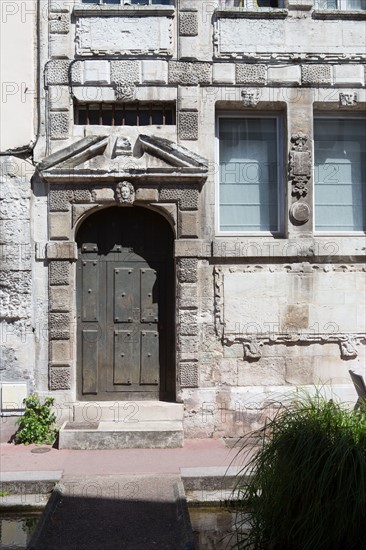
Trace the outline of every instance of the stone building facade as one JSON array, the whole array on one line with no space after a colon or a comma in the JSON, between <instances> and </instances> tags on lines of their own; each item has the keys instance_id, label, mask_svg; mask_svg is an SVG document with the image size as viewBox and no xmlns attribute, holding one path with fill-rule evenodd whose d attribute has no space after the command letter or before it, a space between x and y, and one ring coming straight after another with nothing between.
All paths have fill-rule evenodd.
<instances>
[{"instance_id":1,"label":"stone building facade","mask_svg":"<svg viewBox=\"0 0 366 550\"><path fill-rule=\"evenodd\" d=\"M34 120L32 144L16 143L2 147L1 218L2 266L1 302L2 356L2 414L16 414L23 396L33 391L55 397L61 417L72 421L79 403L139 403L146 401L183 403L186 437L234 437L258 426L277 400L301 386L322 385L345 401L356 400L348 369L365 374L365 239L366 215L365 120L365 0L314 3L310 0L284 0L277 3L194 0L107 2L41 1L34 8L35 73L34 102L29 108Z\"/></svg>"}]
</instances>

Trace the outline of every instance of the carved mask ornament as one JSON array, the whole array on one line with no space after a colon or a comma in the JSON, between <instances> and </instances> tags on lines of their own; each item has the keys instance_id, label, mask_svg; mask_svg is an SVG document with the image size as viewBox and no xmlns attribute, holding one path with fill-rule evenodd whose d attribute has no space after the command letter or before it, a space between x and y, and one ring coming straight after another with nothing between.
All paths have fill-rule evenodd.
<instances>
[{"instance_id":1,"label":"carved mask ornament","mask_svg":"<svg viewBox=\"0 0 366 550\"><path fill-rule=\"evenodd\" d=\"M126 181L122 181L117 184L115 192L115 197L117 202L121 204L128 205L133 205L135 198L135 191L133 186L130 182Z\"/></svg>"}]
</instances>

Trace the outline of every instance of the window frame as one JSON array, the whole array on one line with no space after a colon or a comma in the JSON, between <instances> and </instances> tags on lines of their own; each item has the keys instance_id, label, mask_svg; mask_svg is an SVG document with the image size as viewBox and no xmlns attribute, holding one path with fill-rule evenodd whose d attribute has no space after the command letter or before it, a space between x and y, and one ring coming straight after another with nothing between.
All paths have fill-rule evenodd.
<instances>
[{"instance_id":1,"label":"window frame","mask_svg":"<svg viewBox=\"0 0 366 550\"><path fill-rule=\"evenodd\" d=\"M157 3L153 4L152 1L154 0L143 0L147 3L137 4L133 4L129 3L134 0L120 0L116 2L105 0L99 0L95 1L91 0L79 0L80 4L84 5L87 4L100 5L112 7L117 7L117 6L133 8L140 7L144 8L154 6L159 6L157 7L166 6L175 6L175 1L171 0L168 0L169 3L165 4L161 3ZM124 2L128 2L127 4Z\"/></svg>"},{"instance_id":2,"label":"window frame","mask_svg":"<svg viewBox=\"0 0 366 550\"><path fill-rule=\"evenodd\" d=\"M283 237L285 228L284 223L284 218L286 191L285 181L284 177L285 171L284 146L285 139L285 118L283 112L270 111L252 112L240 111L236 110L226 111L221 110L216 113L215 128L215 156L217 160L217 166L215 182L215 235L220 236L232 237L239 236L270 236ZM239 231L226 231L221 229L220 224L220 208L221 204L220 200L220 149L219 129L220 119L226 118L246 119L251 118L276 119L277 153L277 231L262 230Z\"/></svg>"},{"instance_id":3,"label":"window frame","mask_svg":"<svg viewBox=\"0 0 366 550\"><path fill-rule=\"evenodd\" d=\"M332 230L321 231L316 229L316 207L317 209L316 200L315 161L315 119L342 120L364 120L365 124L365 133L366 131L366 117L364 113L337 112L317 111L313 113L313 129L312 152L312 171L313 193L313 200L312 204L313 216L313 232L314 236L324 237L325 236L355 236L353 237L364 236L366 233L366 226L364 230L353 230L345 231L347 230L331 231Z\"/></svg>"}]
</instances>

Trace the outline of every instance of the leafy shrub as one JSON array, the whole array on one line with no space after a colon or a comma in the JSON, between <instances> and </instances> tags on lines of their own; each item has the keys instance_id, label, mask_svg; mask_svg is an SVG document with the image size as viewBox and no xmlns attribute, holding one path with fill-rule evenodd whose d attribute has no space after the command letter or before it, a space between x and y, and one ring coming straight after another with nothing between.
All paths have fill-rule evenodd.
<instances>
[{"instance_id":1,"label":"leafy shrub","mask_svg":"<svg viewBox=\"0 0 366 550\"><path fill-rule=\"evenodd\" d=\"M360 550L366 547L366 407L353 411L327 400L319 392L313 397L308 396L284 408L256 434L257 450L249 461L248 468L253 471L249 479L243 469L236 494L238 515L237 531L235 549L278 550ZM248 451L248 445L244 445L240 452Z\"/></svg>"},{"instance_id":2,"label":"leafy shrub","mask_svg":"<svg viewBox=\"0 0 366 550\"><path fill-rule=\"evenodd\" d=\"M26 445L33 443L40 444L52 444L59 430L55 425L56 417L51 408L54 403L54 398L46 397L42 404L37 394L33 394L23 400L25 407L24 415L17 420L17 424L19 424L19 428L15 436L15 443L18 444L22 443Z\"/></svg>"}]
</instances>

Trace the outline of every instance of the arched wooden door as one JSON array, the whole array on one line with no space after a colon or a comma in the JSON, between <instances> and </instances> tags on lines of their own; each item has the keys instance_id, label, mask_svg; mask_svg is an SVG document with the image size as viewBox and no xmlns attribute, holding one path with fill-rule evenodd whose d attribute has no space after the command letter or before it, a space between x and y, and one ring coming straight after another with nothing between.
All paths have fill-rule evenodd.
<instances>
[{"instance_id":1,"label":"arched wooden door","mask_svg":"<svg viewBox=\"0 0 366 550\"><path fill-rule=\"evenodd\" d=\"M87 218L77 233L78 254L77 273L78 365L78 398L90 400L124 400L153 399L174 400L175 373L174 368L174 311L173 234L168 222L156 213L140 207L112 207L96 213Z\"/></svg>"}]
</instances>

